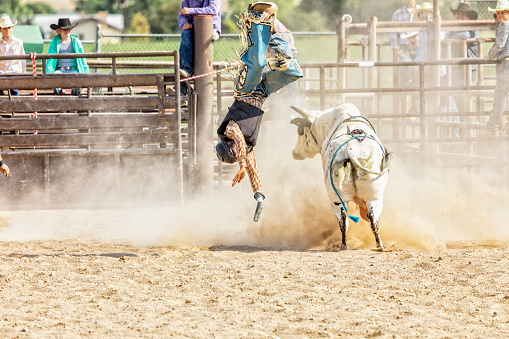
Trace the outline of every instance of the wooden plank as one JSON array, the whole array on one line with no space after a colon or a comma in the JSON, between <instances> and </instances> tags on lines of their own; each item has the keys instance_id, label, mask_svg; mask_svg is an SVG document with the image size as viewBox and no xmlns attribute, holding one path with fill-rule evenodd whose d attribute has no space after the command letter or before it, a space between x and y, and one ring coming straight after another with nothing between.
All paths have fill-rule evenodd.
<instances>
[{"instance_id":1,"label":"wooden plank","mask_svg":"<svg viewBox=\"0 0 509 339\"><path fill-rule=\"evenodd\" d=\"M164 127L170 129L170 126L176 126L177 120L176 114L169 114L165 116L161 116L157 114L141 115L131 116L125 115L109 116L90 116L60 117L18 118L0 119L0 130L6 131L19 130L32 130L36 129L41 131L46 130L71 129L108 128L136 128L149 127L153 126Z\"/></svg>"},{"instance_id":2,"label":"wooden plank","mask_svg":"<svg viewBox=\"0 0 509 339\"><path fill-rule=\"evenodd\" d=\"M96 156L119 155L149 155L172 154L177 153L178 150L174 148L142 148L138 149L107 149L97 150L75 149L44 150L24 150L6 151L2 152L2 158L17 158L40 157L46 158L47 157L62 157L85 156Z\"/></svg>"},{"instance_id":3,"label":"wooden plank","mask_svg":"<svg viewBox=\"0 0 509 339\"><path fill-rule=\"evenodd\" d=\"M138 86L157 86L157 75L162 75L166 81L170 82L175 80L174 75L170 73L166 74L120 74L114 75L110 74L90 73L57 73L53 73L42 76L8 76L0 77L0 89L9 89L14 88L26 90L36 88L40 89L55 88L93 87L115 87Z\"/></svg>"},{"instance_id":4,"label":"wooden plank","mask_svg":"<svg viewBox=\"0 0 509 339\"><path fill-rule=\"evenodd\" d=\"M158 97L130 96L111 97L101 96L94 96L89 99L84 97L70 97L50 99L45 99L36 100L21 98L15 98L11 101L7 100L0 100L0 113L25 112L49 112L72 111L98 111L105 110L117 112L126 110L129 111L144 111L148 110L157 111L159 107ZM167 98L165 101L165 107L173 107L176 100Z\"/></svg>"},{"instance_id":5,"label":"wooden plank","mask_svg":"<svg viewBox=\"0 0 509 339\"><path fill-rule=\"evenodd\" d=\"M135 132L92 133L47 134L30 134L8 135L0 135L0 144L4 147L27 147L38 146L42 147L69 146L96 145L120 145L127 146L158 143L176 143L178 138L177 131L170 131L162 128L160 130L154 129L149 131Z\"/></svg>"}]
</instances>

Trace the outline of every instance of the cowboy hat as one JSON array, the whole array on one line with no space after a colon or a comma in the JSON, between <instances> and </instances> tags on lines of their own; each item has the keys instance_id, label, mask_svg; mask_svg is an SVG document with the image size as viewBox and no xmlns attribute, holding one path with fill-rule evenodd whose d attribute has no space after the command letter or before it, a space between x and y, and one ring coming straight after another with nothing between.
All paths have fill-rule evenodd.
<instances>
[{"instance_id":1,"label":"cowboy hat","mask_svg":"<svg viewBox=\"0 0 509 339\"><path fill-rule=\"evenodd\" d=\"M418 31L414 31L412 32L402 33L400 37L404 39L412 37L419 34L419 32Z\"/></svg>"},{"instance_id":2,"label":"cowboy hat","mask_svg":"<svg viewBox=\"0 0 509 339\"><path fill-rule=\"evenodd\" d=\"M60 18L57 24L51 24L50 27L52 30L63 29L73 29L77 24L72 25L69 19L70 18Z\"/></svg>"},{"instance_id":3,"label":"cowboy hat","mask_svg":"<svg viewBox=\"0 0 509 339\"><path fill-rule=\"evenodd\" d=\"M5 16L1 18L0 19L0 28L6 28L15 26L17 23L17 19L13 24L12 22L10 18L11 17Z\"/></svg>"},{"instance_id":4,"label":"cowboy hat","mask_svg":"<svg viewBox=\"0 0 509 339\"><path fill-rule=\"evenodd\" d=\"M456 10L455 10L451 8L450 9L453 15L456 15L457 12L462 12L466 13L470 20L477 20L478 16L478 14L476 11L471 9L469 4L465 3L459 3Z\"/></svg>"},{"instance_id":5,"label":"cowboy hat","mask_svg":"<svg viewBox=\"0 0 509 339\"><path fill-rule=\"evenodd\" d=\"M423 20L425 19L420 19L420 14L423 13L430 12L428 13L433 13L433 7L431 3L427 2L423 2L420 8L415 8L413 12L414 16L415 17L419 20Z\"/></svg>"},{"instance_id":6,"label":"cowboy hat","mask_svg":"<svg viewBox=\"0 0 509 339\"><path fill-rule=\"evenodd\" d=\"M492 9L493 8L488 7L488 10L492 12L503 11L509 11L509 0L498 0L497 3L496 8Z\"/></svg>"}]
</instances>

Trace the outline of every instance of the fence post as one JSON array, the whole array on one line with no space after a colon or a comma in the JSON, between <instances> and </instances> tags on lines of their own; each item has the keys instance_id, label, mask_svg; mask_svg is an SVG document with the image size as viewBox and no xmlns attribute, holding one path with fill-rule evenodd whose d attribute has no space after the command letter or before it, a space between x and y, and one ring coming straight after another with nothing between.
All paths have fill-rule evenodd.
<instances>
[{"instance_id":1,"label":"fence post","mask_svg":"<svg viewBox=\"0 0 509 339\"><path fill-rule=\"evenodd\" d=\"M97 25L96 36L96 51L97 53L101 52L101 25L99 24Z\"/></svg>"},{"instance_id":2,"label":"fence post","mask_svg":"<svg viewBox=\"0 0 509 339\"><path fill-rule=\"evenodd\" d=\"M368 40L368 45L369 61L376 62L376 52L377 30L377 17L370 17L368 24L369 31ZM368 87L375 86L375 67L369 67L368 72ZM377 101L374 97L366 108L372 112L375 110L369 109L369 106L374 107L374 103ZM378 97L378 93L374 93L375 96Z\"/></svg>"},{"instance_id":3,"label":"fence post","mask_svg":"<svg viewBox=\"0 0 509 339\"><path fill-rule=\"evenodd\" d=\"M198 96L197 107L196 125L197 129L196 144L197 164L194 178L195 182L193 195L210 195L212 192L214 171L213 162L214 158L213 139L213 121L212 117L213 107L213 74L205 76L195 79L195 92ZM212 15L196 15L194 22L194 74L199 75L211 73L213 69L213 45L212 41L213 33L213 19Z\"/></svg>"},{"instance_id":4,"label":"fence post","mask_svg":"<svg viewBox=\"0 0 509 339\"><path fill-rule=\"evenodd\" d=\"M351 15L345 14L338 22L336 28L337 28L338 44L338 48L337 59L338 63L342 63L346 61L348 57L348 34L347 32L348 26L352 19ZM339 88L346 88L347 78L347 68L343 68L339 67L337 75L339 80ZM340 97L341 102L344 102L344 94L342 93Z\"/></svg>"}]
</instances>

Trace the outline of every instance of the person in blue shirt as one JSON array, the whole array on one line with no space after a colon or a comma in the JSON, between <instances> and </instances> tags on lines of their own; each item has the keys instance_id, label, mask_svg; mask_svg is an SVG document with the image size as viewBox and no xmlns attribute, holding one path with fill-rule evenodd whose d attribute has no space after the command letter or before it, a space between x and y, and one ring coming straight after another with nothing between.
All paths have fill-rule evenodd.
<instances>
[{"instance_id":1,"label":"person in blue shirt","mask_svg":"<svg viewBox=\"0 0 509 339\"><path fill-rule=\"evenodd\" d=\"M213 36L213 41L217 41L221 32L221 14L222 0L182 0L181 8L178 19L179 25L182 30L181 38L181 42L179 50L180 62L180 75L184 78L190 77L194 75L194 15L213 15L213 27L214 31ZM185 81L181 87L181 95L187 95L187 83Z\"/></svg>"},{"instance_id":2,"label":"person in blue shirt","mask_svg":"<svg viewBox=\"0 0 509 339\"><path fill-rule=\"evenodd\" d=\"M72 35L72 30L77 24L72 25L68 17L59 19L57 24L51 24L50 28L56 31L57 35L53 39L49 48L48 54L85 53L81 42L76 35ZM46 73L89 73L89 68L85 58L74 58L72 59L47 59ZM72 94L76 96L80 95L81 88L72 88ZM53 91L58 95L63 95L63 92L61 88L57 88Z\"/></svg>"}]
</instances>

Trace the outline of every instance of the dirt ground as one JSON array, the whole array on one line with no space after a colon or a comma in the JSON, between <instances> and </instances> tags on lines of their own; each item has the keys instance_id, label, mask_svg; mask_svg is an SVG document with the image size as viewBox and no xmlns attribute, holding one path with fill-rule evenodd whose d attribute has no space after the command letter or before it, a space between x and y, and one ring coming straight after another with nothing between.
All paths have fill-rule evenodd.
<instances>
[{"instance_id":1,"label":"dirt ground","mask_svg":"<svg viewBox=\"0 0 509 339\"><path fill-rule=\"evenodd\" d=\"M428 170L419 178L414 171L393 170L384 197L384 209L380 223L380 233L388 252L373 252L374 240L367 224L350 225L348 239L351 250L339 252L329 251L339 238L338 226L324 190L319 159L312 159L309 174L288 160L289 167L265 177L267 198L260 223L251 222L254 205L250 188L246 183L210 200L188 202L185 206L171 209L66 210L34 210L0 211L0 230L0 338L119 338L162 338L171 337L212 338L294 338L299 337L406 338L509 338L509 229L508 190L502 185L483 182L478 177L441 171L434 177ZM261 173L272 173L267 166ZM350 213L359 214L352 206Z\"/></svg>"},{"instance_id":2,"label":"dirt ground","mask_svg":"<svg viewBox=\"0 0 509 339\"><path fill-rule=\"evenodd\" d=\"M52 241L2 242L0 248L0 293L2 304L0 315L0 336L5 337L62 338L85 337L220 337L224 338L303 337L355 337L406 338L413 337L460 338L500 338L509 336L509 278L507 271L509 247L501 243L456 242L438 250L409 250L381 253L363 249L338 252L319 250L270 249L246 246L142 247L68 240Z\"/></svg>"}]
</instances>

